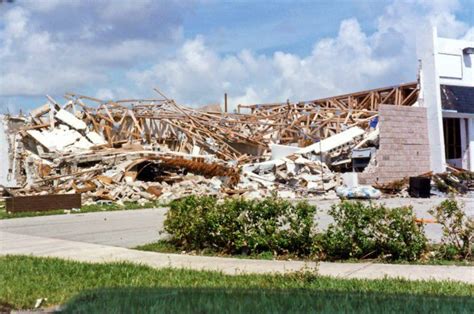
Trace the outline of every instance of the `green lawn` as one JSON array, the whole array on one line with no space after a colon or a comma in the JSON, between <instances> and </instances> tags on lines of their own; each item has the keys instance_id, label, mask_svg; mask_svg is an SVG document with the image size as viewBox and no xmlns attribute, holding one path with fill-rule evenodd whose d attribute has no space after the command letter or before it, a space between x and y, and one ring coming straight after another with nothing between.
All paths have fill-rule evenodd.
<instances>
[{"instance_id":1,"label":"green lawn","mask_svg":"<svg viewBox=\"0 0 474 314\"><path fill-rule=\"evenodd\" d=\"M458 297L385 294L381 293L365 293L322 291L318 291L307 289L234 289L221 288L110 288L87 291L76 296L60 309L65 313L174 313L178 314L193 313L267 313L271 314L280 313L375 313L472 313L474 309L474 299L469 297Z\"/></svg>"},{"instance_id":2,"label":"green lawn","mask_svg":"<svg viewBox=\"0 0 474 314\"><path fill-rule=\"evenodd\" d=\"M107 204L99 204L85 205L81 207L80 211L75 211L55 210L36 212L24 212L10 213L6 211L5 204L4 202L0 202L0 219L27 217L45 216L52 215L57 215L69 213L72 214L105 211L131 210L136 209L153 208L167 206L158 202L149 202L142 205L135 202L125 202L124 205L119 205L115 203Z\"/></svg>"},{"instance_id":3,"label":"green lawn","mask_svg":"<svg viewBox=\"0 0 474 314\"><path fill-rule=\"evenodd\" d=\"M474 286L460 283L427 281L423 282L390 279L376 280L337 279L318 276L314 270L284 275L246 275L230 276L215 272L168 269L157 269L125 263L101 264L90 264L47 258L40 258L21 256L0 257L0 304L9 304L16 308L32 308L37 298L48 298L46 306L64 303L79 293L96 289L113 288L163 288L248 289L271 291L285 291L290 292L302 289L309 292L374 293L395 296L405 294L409 294L421 296L443 296L470 297L474 296Z\"/></svg>"}]
</instances>

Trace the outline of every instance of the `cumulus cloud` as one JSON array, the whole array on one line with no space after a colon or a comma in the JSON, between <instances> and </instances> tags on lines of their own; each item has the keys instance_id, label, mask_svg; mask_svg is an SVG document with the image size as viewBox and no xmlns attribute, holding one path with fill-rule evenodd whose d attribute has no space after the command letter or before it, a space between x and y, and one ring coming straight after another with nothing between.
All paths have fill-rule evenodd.
<instances>
[{"instance_id":1,"label":"cumulus cloud","mask_svg":"<svg viewBox=\"0 0 474 314\"><path fill-rule=\"evenodd\" d=\"M296 55L282 52L275 52L272 56L256 55L247 49L237 54L221 57L206 46L203 37L198 37L183 44L175 58L161 62L144 71L132 71L128 76L144 89L149 89L155 84L185 103L195 104L221 101L224 90L229 93L231 103L252 103L292 100L303 100L340 93L350 89L362 89L374 83L383 85L387 83L384 74L397 68L396 58L379 57L375 56L372 40L361 29L356 19L350 19L342 22L337 36L319 41L315 44L311 54L303 58ZM415 68L411 73L415 76Z\"/></svg>"},{"instance_id":2,"label":"cumulus cloud","mask_svg":"<svg viewBox=\"0 0 474 314\"><path fill-rule=\"evenodd\" d=\"M181 15L179 10L183 5L176 1L101 1L28 1L4 5L0 13L0 67L2 74L0 89L0 97L41 95L48 94L61 94L69 90L93 90L99 86L105 87L113 83L117 73L133 66L139 65L141 61L156 57L161 51L163 47L175 43L179 36L181 28ZM143 31L146 26L148 31Z\"/></svg>"},{"instance_id":3,"label":"cumulus cloud","mask_svg":"<svg viewBox=\"0 0 474 314\"><path fill-rule=\"evenodd\" d=\"M334 36L317 40L310 51L304 55L279 51L263 54L252 51L252 47L244 47L239 51L223 55L207 44L206 34L185 38L183 19L194 3L172 0L113 1L109 0L85 1L32 1L22 2L0 12L0 67L2 74L0 97L8 97L62 94L69 90L91 94L103 99L148 96L154 86L183 104L194 105L222 102L224 92L228 92L230 105L254 103L306 100L416 80L417 63L415 49L417 31L429 29L429 25L437 25L440 36L474 39L474 28L456 18L456 11L462 9L456 0L396 0L389 4L367 32L359 19L353 18L342 20Z\"/></svg>"},{"instance_id":4,"label":"cumulus cloud","mask_svg":"<svg viewBox=\"0 0 474 314\"><path fill-rule=\"evenodd\" d=\"M106 88L100 88L97 92L95 97L102 100L111 100L115 98L114 92L110 89Z\"/></svg>"},{"instance_id":5,"label":"cumulus cloud","mask_svg":"<svg viewBox=\"0 0 474 314\"><path fill-rule=\"evenodd\" d=\"M244 49L240 53L220 56L205 44L205 37L199 36L184 43L175 57L158 63L143 71L130 71L128 77L144 90L158 85L181 102L188 104L210 103L221 102L223 92L228 91L231 104L271 102L284 101L289 98L294 101L311 99L416 80L417 63L415 50L417 30L429 30L430 25L439 26L439 35L457 38L465 36L472 36L473 30L466 24L457 20L454 13L459 7L456 1L395 1L387 6L383 14L378 18L375 31L369 34L363 31L357 18L347 19L341 22L337 36L323 39L315 43L310 55L303 56L282 52L275 52L272 56L258 55Z\"/></svg>"}]
</instances>

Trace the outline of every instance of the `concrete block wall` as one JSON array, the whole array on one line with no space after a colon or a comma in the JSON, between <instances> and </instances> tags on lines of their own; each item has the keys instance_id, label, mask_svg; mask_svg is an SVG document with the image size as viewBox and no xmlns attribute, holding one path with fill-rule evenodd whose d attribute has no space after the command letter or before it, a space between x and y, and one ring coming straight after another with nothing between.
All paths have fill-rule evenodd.
<instances>
[{"instance_id":1,"label":"concrete block wall","mask_svg":"<svg viewBox=\"0 0 474 314\"><path fill-rule=\"evenodd\" d=\"M430 148L428 134L427 114L426 108L420 107L397 106L391 105L381 105L379 111L379 147L376 157L376 165L370 169L367 169L368 173L359 173L359 183L364 184L385 183L411 176L415 176L430 171Z\"/></svg>"}]
</instances>

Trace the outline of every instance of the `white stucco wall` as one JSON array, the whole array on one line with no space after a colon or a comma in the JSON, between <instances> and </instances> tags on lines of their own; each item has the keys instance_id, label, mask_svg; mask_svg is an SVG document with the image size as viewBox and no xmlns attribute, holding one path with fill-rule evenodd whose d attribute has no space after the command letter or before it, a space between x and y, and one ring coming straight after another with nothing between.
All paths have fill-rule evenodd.
<instances>
[{"instance_id":1,"label":"white stucco wall","mask_svg":"<svg viewBox=\"0 0 474 314\"><path fill-rule=\"evenodd\" d=\"M474 87L474 54L463 54L463 49L469 47L474 47L474 42L470 41L450 39L446 38L437 38L437 50L436 67L438 70L439 80L440 84L461 86ZM442 117L451 117L460 119L461 131L461 140L462 158L454 162L457 166L474 171L474 134L473 115L455 112L443 111ZM474 98L471 105L474 106Z\"/></svg>"},{"instance_id":2,"label":"white stucco wall","mask_svg":"<svg viewBox=\"0 0 474 314\"><path fill-rule=\"evenodd\" d=\"M463 49L467 47L474 47L474 42L462 40L458 40L443 38L437 38L437 66L439 70L440 80L440 84L463 86L474 86L474 55L470 54L463 54Z\"/></svg>"},{"instance_id":3,"label":"white stucco wall","mask_svg":"<svg viewBox=\"0 0 474 314\"><path fill-rule=\"evenodd\" d=\"M421 31L417 37L417 56L420 61L420 106L427 107L428 124L430 147L430 160L432 171L443 172L446 166L443 127L443 117L464 118L472 118L472 116L459 113L442 110L440 89L440 85L450 85L474 87L474 55L463 54L463 49L467 47L474 47L474 42L437 37L437 28L433 28L431 32ZM471 120L461 120L461 130L463 157L457 165L474 170L474 126Z\"/></svg>"},{"instance_id":4,"label":"white stucco wall","mask_svg":"<svg viewBox=\"0 0 474 314\"><path fill-rule=\"evenodd\" d=\"M427 108L428 131L430 147L430 158L431 170L435 172L444 172L446 168L443 128L440 89L440 81L436 65L437 55L437 31L434 27L431 32L420 32L417 36L417 55L420 62L420 84L421 86L419 100L420 106Z\"/></svg>"}]
</instances>

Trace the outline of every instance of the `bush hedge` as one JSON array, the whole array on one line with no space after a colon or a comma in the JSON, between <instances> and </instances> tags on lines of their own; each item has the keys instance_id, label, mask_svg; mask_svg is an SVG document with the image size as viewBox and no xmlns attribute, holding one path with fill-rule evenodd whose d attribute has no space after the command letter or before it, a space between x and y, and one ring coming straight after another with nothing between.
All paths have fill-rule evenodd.
<instances>
[{"instance_id":1,"label":"bush hedge","mask_svg":"<svg viewBox=\"0 0 474 314\"><path fill-rule=\"evenodd\" d=\"M474 239L474 219L467 216L463 210L463 204L459 204L453 199L449 199L442 202L440 205L429 211L442 226L443 235L441 240L441 244L436 252L439 258L456 260L457 259L467 259L472 258Z\"/></svg>"},{"instance_id":2,"label":"bush hedge","mask_svg":"<svg viewBox=\"0 0 474 314\"><path fill-rule=\"evenodd\" d=\"M275 198L268 198L261 201L238 199L230 199L220 202L211 197L199 197L191 196L171 203L163 228L172 236L171 241L182 249L189 250L200 250L207 249L232 254L256 254L264 252L271 252L276 255L293 254L300 256L309 256L315 233L314 217L317 209L306 202L293 203Z\"/></svg>"},{"instance_id":3,"label":"bush hedge","mask_svg":"<svg viewBox=\"0 0 474 314\"><path fill-rule=\"evenodd\" d=\"M415 222L415 216L411 207L402 207L390 209L382 205L376 205L372 204L366 205L360 202L345 202L332 206L328 213L334 218L334 223L330 224L326 232L318 236L317 243L322 254L325 258L333 260L338 259L378 257L395 260L401 259L406 260L417 260L427 247L427 240L424 234L423 227Z\"/></svg>"},{"instance_id":4,"label":"bush hedge","mask_svg":"<svg viewBox=\"0 0 474 314\"><path fill-rule=\"evenodd\" d=\"M315 223L316 207L304 202L295 203L275 198L268 198L261 200L230 199L219 201L212 197L200 197L192 196L172 202L164 224L165 231L171 235L170 243L179 249L190 251L194 250L203 251L208 250L228 254L256 254L289 255L303 257L314 257L325 260L376 258L415 261L429 251L428 242L422 225L417 223L412 207L389 208L379 205L347 201L335 205L328 211L334 220L325 232L317 232ZM472 251L474 228L472 219L467 218L456 202L451 200L442 203L432 213L442 225L444 234L442 246L435 253L435 257L445 259L468 258Z\"/></svg>"}]
</instances>

